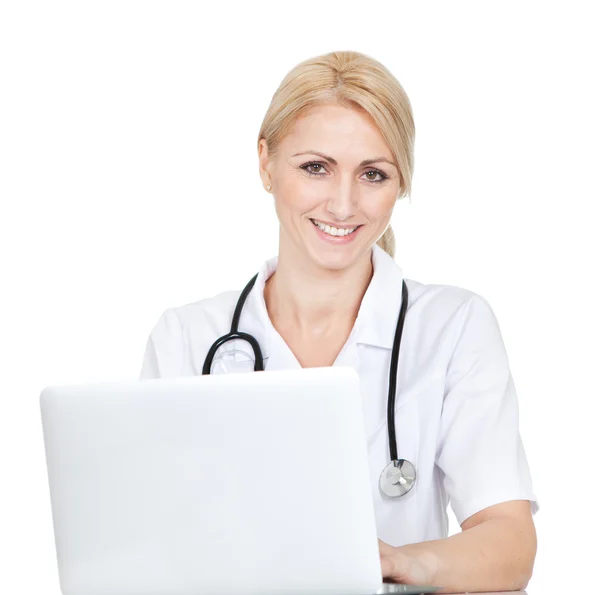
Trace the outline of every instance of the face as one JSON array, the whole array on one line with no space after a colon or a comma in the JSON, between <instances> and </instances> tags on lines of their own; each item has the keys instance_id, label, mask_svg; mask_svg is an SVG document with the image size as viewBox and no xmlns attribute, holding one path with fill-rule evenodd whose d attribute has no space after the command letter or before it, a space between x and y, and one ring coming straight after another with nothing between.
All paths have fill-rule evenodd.
<instances>
[{"instance_id":1,"label":"face","mask_svg":"<svg viewBox=\"0 0 600 595\"><path fill-rule=\"evenodd\" d=\"M390 151L379 131L366 112L337 105L327 105L314 108L297 121L293 129L280 143L279 151L273 158L269 157L264 139L260 140L259 151L260 173L264 186L271 185L280 226L280 250L310 259L320 266L329 269L341 269L349 267L367 254L388 226L400 188L400 176ZM360 164L366 160L377 160L366 164Z\"/></svg>"}]
</instances>

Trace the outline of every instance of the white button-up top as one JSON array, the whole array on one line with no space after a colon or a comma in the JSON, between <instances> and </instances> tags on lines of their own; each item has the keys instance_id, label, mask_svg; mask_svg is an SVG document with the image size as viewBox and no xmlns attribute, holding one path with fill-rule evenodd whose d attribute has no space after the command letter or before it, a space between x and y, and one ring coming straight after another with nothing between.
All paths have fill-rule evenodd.
<instances>
[{"instance_id":1,"label":"white button-up top","mask_svg":"<svg viewBox=\"0 0 600 595\"><path fill-rule=\"evenodd\" d=\"M371 472L371 483L379 538L394 546L448 537L448 502L459 524L478 511L506 500L529 499L534 515L539 508L520 434L517 396L498 322L488 302L476 293L456 286L422 283L406 278L393 258L375 244L372 254L373 276L362 301L354 327L333 365L353 367L359 373ZM199 375L211 343L230 331L232 316L241 291L227 291L212 297L165 310L152 330L146 346L140 378L153 378ZM386 419L389 371L394 335L402 300L402 278L407 284L409 297L400 350L397 383L395 424L399 458L409 459L417 469L417 481L412 490L400 498L388 498L379 492L379 476L390 459ZM298 360L270 322L264 299L265 282L277 268L277 256L265 261L242 310L239 329L256 337L263 353L265 371L300 368ZM250 344L236 339L218 348L212 373L253 370L253 358Z\"/></svg>"}]
</instances>

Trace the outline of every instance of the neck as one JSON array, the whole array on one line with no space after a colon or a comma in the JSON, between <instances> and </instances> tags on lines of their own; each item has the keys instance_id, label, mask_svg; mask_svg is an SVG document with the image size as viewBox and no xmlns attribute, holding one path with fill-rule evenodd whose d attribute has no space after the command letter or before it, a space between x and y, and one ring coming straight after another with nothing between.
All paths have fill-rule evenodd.
<instances>
[{"instance_id":1,"label":"neck","mask_svg":"<svg viewBox=\"0 0 600 595\"><path fill-rule=\"evenodd\" d=\"M302 333L322 336L339 327L352 327L359 311L361 302L370 282L373 272L370 251L350 267L343 270L325 269L280 244L277 267L276 272L266 281L264 294L267 310L272 321L277 321L277 326L284 328L293 328Z\"/></svg>"}]
</instances>

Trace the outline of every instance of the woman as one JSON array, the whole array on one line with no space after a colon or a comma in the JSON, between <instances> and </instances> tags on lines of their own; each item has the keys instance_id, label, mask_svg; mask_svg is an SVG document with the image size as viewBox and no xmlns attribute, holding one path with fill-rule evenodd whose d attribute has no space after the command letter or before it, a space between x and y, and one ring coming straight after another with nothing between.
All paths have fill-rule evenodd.
<instances>
[{"instance_id":1,"label":"woman","mask_svg":"<svg viewBox=\"0 0 600 595\"><path fill-rule=\"evenodd\" d=\"M258 140L259 170L265 189L273 195L280 226L279 255L264 263L244 305L238 328L257 337L267 370L350 364L358 370L361 380L383 577L393 581L444 586L444 592L517 590L526 586L532 573L537 544L532 515L539 510L519 432L517 397L497 319L486 300L468 289L407 280L394 260L394 235L389 225L396 199L409 195L413 170L414 123L408 97L395 77L380 63L358 52L332 52L300 63L282 80L262 123ZM148 338L141 378L200 374L212 341L228 332L240 291L231 291L165 311ZM399 456L415 463L420 479L403 498L388 498L377 489L379 474L389 457L386 424L387 379L397 318L401 305L403 279L409 293L398 374L395 418ZM220 347L211 371L252 370L252 350L246 342L237 339ZM451 504L463 533L448 537L447 503Z\"/></svg>"}]
</instances>

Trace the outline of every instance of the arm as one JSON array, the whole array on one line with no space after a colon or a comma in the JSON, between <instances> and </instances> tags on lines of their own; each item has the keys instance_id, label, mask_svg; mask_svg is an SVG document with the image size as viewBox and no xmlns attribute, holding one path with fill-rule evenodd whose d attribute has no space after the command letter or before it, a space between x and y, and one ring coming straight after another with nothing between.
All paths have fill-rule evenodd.
<instances>
[{"instance_id":1,"label":"arm","mask_svg":"<svg viewBox=\"0 0 600 595\"><path fill-rule=\"evenodd\" d=\"M462 532L447 538L395 547L381 543L382 567L384 577L411 584L428 584L442 587L441 593L521 590L526 587L532 574L537 547L537 537L528 500L514 500L488 507L466 519L461 526Z\"/></svg>"},{"instance_id":2,"label":"arm","mask_svg":"<svg viewBox=\"0 0 600 595\"><path fill-rule=\"evenodd\" d=\"M538 542L531 514L540 508L532 487L529 470L520 435L517 396L498 322L488 302L477 295L472 295L457 312L462 319L452 355L447 368L445 392L438 432L436 464L441 472L443 486L463 533L446 538L393 548L381 543L382 556L388 556L392 575L401 576L403 572L407 573L401 581L440 586L449 591L513 590L523 588L530 578ZM382 560L383 570L389 563Z\"/></svg>"}]
</instances>

